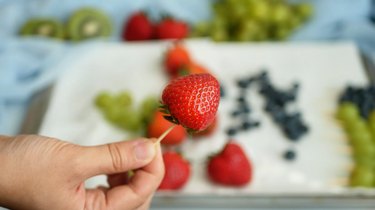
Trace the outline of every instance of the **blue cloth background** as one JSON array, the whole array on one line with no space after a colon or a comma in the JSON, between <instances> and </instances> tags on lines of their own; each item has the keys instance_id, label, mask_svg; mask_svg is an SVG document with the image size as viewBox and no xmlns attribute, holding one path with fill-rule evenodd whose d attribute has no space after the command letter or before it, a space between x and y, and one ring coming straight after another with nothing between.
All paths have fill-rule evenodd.
<instances>
[{"instance_id":1,"label":"blue cloth background","mask_svg":"<svg viewBox=\"0 0 375 210\"><path fill-rule=\"evenodd\" d=\"M62 73L61 69L53 68L54 63L66 55L70 55L84 46L89 47L90 43L75 44L39 38L22 38L17 36L18 28L28 19L34 17L54 17L60 20L66 20L73 11L83 6L91 6L100 8L108 14L113 21L115 31L110 41L119 41L123 23L132 12L140 9L148 11L154 20L159 18L161 14L167 13L192 23L209 18L211 14L210 7L210 0L98 0L66 0L62 1L56 0L0 0L0 134L13 135L18 133L28 104L33 94L50 84ZM370 14L375 14L375 9L371 7L371 0L309 0L315 7L315 14L312 20L291 37L289 41L322 40L338 40L347 39L354 40L362 50L375 60L375 25L370 22Z\"/></svg>"}]
</instances>

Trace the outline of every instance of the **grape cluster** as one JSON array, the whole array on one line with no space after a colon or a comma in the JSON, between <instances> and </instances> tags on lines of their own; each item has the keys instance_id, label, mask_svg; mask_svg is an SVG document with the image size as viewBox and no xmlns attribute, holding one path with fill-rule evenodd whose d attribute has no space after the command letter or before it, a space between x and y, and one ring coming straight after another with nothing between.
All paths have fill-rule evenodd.
<instances>
[{"instance_id":1,"label":"grape cluster","mask_svg":"<svg viewBox=\"0 0 375 210\"><path fill-rule=\"evenodd\" d=\"M355 164L355 166L351 173L350 182L350 186L357 187L375 187L375 112L375 108L373 105L375 97L373 92L374 90L373 86L363 87L365 88L358 87L356 88L348 86L340 98L336 116L342 124L347 135L353 152L353 157Z\"/></svg>"},{"instance_id":2,"label":"grape cluster","mask_svg":"<svg viewBox=\"0 0 375 210\"><path fill-rule=\"evenodd\" d=\"M133 100L130 92L125 91L114 94L111 94L107 92L102 92L97 95L95 99L95 104L100 110L107 121L120 128L127 131L135 133L140 131L150 122L153 115L159 106L158 101L156 97L149 97L143 100L140 109L136 109L133 105Z\"/></svg>"},{"instance_id":3,"label":"grape cluster","mask_svg":"<svg viewBox=\"0 0 375 210\"><path fill-rule=\"evenodd\" d=\"M288 38L293 32L310 18L313 12L313 7L307 3L291 4L284 0L218 0L212 5L213 17L211 21L197 23L193 28L191 36L209 36L216 41L252 41L275 40L282 40Z\"/></svg>"}]
</instances>

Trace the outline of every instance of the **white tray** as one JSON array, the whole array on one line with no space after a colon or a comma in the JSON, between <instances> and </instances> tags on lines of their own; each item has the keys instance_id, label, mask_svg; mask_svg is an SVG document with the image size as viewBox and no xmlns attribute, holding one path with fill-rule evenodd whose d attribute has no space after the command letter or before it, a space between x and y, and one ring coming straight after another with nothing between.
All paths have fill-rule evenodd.
<instances>
[{"instance_id":1,"label":"white tray","mask_svg":"<svg viewBox=\"0 0 375 210\"><path fill-rule=\"evenodd\" d=\"M348 190L342 181L348 174L351 161L344 135L333 116L339 94L348 83L362 85L368 82L355 46L351 43L342 42L336 43L294 43L276 44L272 43L254 44L216 44L206 41L190 41L186 43L195 60L208 67L219 79L226 88L228 94L221 102L219 109L219 131L209 138L198 141L188 141L182 147L183 154L192 162L193 172L191 179L184 189L172 196L214 196L231 195L240 196L279 195L283 196L306 195L351 195L359 193L369 195L375 194L373 190ZM161 65L162 56L169 43L163 42L154 43L124 44L99 44L86 53L78 55L75 59L64 60L56 67L68 70L57 82L51 96L50 103L39 133L84 145L96 145L126 139L128 135L108 124L93 104L93 100L97 93L103 90L116 91L130 89L137 103L150 94L159 95L167 81ZM249 186L239 189L223 187L211 184L206 178L204 164L205 159L208 155L221 149L227 139L223 131L234 121L229 116L229 112L234 106L234 100L237 96L234 79L258 73L263 66L267 68L273 82L280 87L286 88L294 81L300 82L301 88L298 97L298 106L311 130L299 143L293 144L284 137L278 128L262 110L263 99L253 92L251 102L262 124L260 129L238 135L236 139L246 150L254 165L254 180ZM291 163L281 158L281 153L293 145L299 154L297 160ZM105 183L104 177L96 177L86 183L90 187ZM158 196L164 197L167 195L159 193Z\"/></svg>"}]
</instances>

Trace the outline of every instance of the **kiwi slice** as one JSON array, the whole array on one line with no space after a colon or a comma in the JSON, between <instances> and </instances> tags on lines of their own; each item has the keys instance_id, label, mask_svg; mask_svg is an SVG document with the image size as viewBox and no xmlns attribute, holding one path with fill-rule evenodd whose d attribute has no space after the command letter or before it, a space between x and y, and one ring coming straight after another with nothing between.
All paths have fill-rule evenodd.
<instances>
[{"instance_id":1,"label":"kiwi slice","mask_svg":"<svg viewBox=\"0 0 375 210\"><path fill-rule=\"evenodd\" d=\"M54 19L50 18L41 18L37 19L32 19L28 21L22 26L20 31L20 35L25 36L38 36L54 38L59 39L63 39L64 37L64 28L62 23Z\"/></svg>"},{"instance_id":2,"label":"kiwi slice","mask_svg":"<svg viewBox=\"0 0 375 210\"><path fill-rule=\"evenodd\" d=\"M111 22L108 16L101 11L97 9L91 8L82 8L73 13L69 19L67 25L67 30L68 36L71 40L78 41L92 38L97 37L106 37L110 36L112 31L112 27Z\"/></svg>"}]
</instances>

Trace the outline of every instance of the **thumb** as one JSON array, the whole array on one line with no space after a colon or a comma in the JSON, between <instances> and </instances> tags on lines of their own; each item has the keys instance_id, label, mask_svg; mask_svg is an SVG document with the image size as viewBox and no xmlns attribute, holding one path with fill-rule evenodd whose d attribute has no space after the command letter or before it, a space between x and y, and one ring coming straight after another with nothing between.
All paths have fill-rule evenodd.
<instances>
[{"instance_id":1,"label":"thumb","mask_svg":"<svg viewBox=\"0 0 375 210\"><path fill-rule=\"evenodd\" d=\"M128 171L129 170L140 168L146 165L153 160L156 153L154 144L152 140L148 139L139 139L135 140L119 142L97 146L91 147L84 147L81 158L81 165L85 175L89 177L102 174L114 174Z\"/></svg>"}]
</instances>

